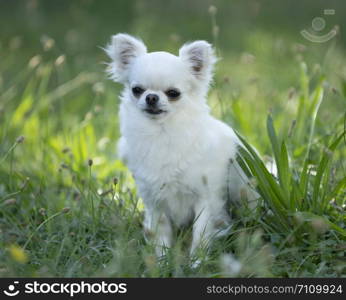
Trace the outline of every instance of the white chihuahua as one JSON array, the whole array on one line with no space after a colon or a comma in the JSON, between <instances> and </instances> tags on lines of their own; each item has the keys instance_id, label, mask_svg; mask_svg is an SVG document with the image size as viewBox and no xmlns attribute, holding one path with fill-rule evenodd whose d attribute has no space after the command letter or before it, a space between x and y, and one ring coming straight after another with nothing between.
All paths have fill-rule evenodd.
<instances>
[{"instance_id":1,"label":"white chihuahua","mask_svg":"<svg viewBox=\"0 0 346 300\"><path fill-rule=\"evenodd\" d=\"M121 136L118 147L120 156L126 163L133 174L140 194L145 204L145 215L144 226L146 235L152 237L155 242L158 255L164 254L163 249L172 245L172 225L179 227L189 223L193 223L193 235L191 249L193 255L198 246L206 246L212 237L227 232L230 227L230 218L226 200L239 201L242 196L254 198L256 194L248 187L248 180L236 162L237 147L240 143L232 128L211 116L206 101L206 96L212 77L213 66L216 61L213 49L210 44L204 41L197 41L182 46L178 56L165 52L148 52L142 41L126 34L116 34L106 50L112 61L108 69L112 79L123 84L124 88L121 98L120 112Z\"/></svg>"}]
</instances>

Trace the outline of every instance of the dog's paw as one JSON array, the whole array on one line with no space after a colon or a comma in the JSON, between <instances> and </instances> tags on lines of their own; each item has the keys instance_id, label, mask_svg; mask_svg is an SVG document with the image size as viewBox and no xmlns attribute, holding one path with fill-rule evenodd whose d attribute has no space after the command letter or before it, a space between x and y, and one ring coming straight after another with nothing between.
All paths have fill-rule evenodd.
<instances>
[{"instance_id":1,"label":"dog's paw","mask_svg":"<svg viewBox=\"0 0 346 300\"><path fill-rule=\"evenodd\" d=\"M192 261L191 265L191 269L195 270L200 268L202 264L202 260L200 259L196 259Z\"/></svg>"}]
</instances>

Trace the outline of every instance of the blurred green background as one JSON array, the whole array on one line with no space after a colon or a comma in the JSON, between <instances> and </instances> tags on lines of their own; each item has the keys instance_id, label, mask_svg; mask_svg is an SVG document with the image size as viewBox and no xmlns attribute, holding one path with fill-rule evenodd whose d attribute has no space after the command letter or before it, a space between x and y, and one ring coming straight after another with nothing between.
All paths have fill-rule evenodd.
<instances>
[{"instance_id":1,"label":"blurred green background","mask_svg":"<svg viewBox=\"0 0 346 300\"><path fill-rule=\"evenodd\" d=\"M343 99L346 75L345 56L346 37L343 31L346 24L345 12L346 4L342 1L286 1L164 1L94 1L90 0L72 1L64 0L56 2L32 0L25 1L15 0L9 1L1 0L0 39L1 60L0 65L1 71L0 90L2 95L1 108L8 111L19 104L16 96L23 92L27 82L19 79L32 77L37 66L42 67L50 62L55 64L47 84L49 90L83 73L86 77L90 73L93 78L78 78L86 81L90 84L75 83L82 88L73 89L70 93L77 94L80 100L70 103L62 97L53 104L55 113L70 114L73 120L83 118L90 109L90 105L104 105L105 97L94 97L95 90L103 91L103 87L114 92L114 117L116 110L117 93L119 86L106 80L103 63L109 61L102 49L109 41L111 35L120 32L127 32L142 38L148 47L149 51L164 50L176 53L183 43L197 39L205 39L214 43L221 60L216 70L216 86L229 82L230 91L235 98L241 96L247 101L253 101L265 110L272 109L279 109L288 104L279 101L279 95L291 92L297 87L299 80L298 72L299 61L305 60L311 72L317 72L323 67L323 73L328 75L328 83L342 94L331 95L323 105L338 112L346 105ZM305 39L299 32L304 29L311 29L311 21L317 17L324 17L326 24L325 28L320 34L325 34L337 25L339 29L336 37L324 43L313 43ZM329 110L324 110L323 120L334 119ZM211 16L208 8L213 5L218 9L215 17ZM335 9L335 15L323 15L324 9ZM220 97L227 102L231 101L230 96L221 94ZM249 126L257 128L257 117ZM97 86L89 83L99 82Z\"/></svg>"},{"instance_id":2,"label":"blurred green background","mask_svg":"<svg viewBox=\"0 0 346 300\"><path fill-rule=\"evenodd\" d=\"M269 140L266 136L266 115L271 112L280 136L287 137L293 165L300 168L309 136L310 115L297 126L301 134L290 136L300 101L323 80L324 96L317 119L311 157L311 169L317 168L315 159L332 136L344 129L346 105L346 1L303 0L283 1L268 0L258 1L200 0L188 1L130 0L126 1L66 0L53 1L33 0L0 0L0 275L85 276L93 275L120 276L172 276L172 271L152 269L152 257L142 253L140 221L142 206L137 199L133 180L117 157L116 144L118 137L118 96L122 86L108 80L105 71L108 60L103 50L113 34L124 32L140 37L151 51L165 50L176 54L183 43L203 38L213 44L220 59L215 71L215 81L210 92L209 103L215 116L229 123L263 154L271 155ZM344 265L328 250L324 260L310 262L297 247L292 250L296 260L287 265L285 254L273 270L268 271L264 260L263 271L254 275L296 276L341 275ZM325 19L325 28L314 34L321 35L337 28L337 35L324 43L314 43L304 38L300 32L305 29L312 31L312 22L317 16ZM101 210L105 205L114 176L119 180L117 199L124 199L125 206L107 211L90 211L89 201L94 201ZM345 147L343 143L336 154L335 178L344 178L346 174ZM60 213L65 208L71 209L70 214L61 219ZM82 211L80 199L85 199L88 208ZM324 15L324 9L334 9L334 15ZM275 243L281 240L271 234L268 239ZM174 274L178 276L190 274L179 269ZM135 258L144 256L144 260L126 259L132 253ZM90 157L93 161L92 169L87 163ZM110 262L112 271L104 271ZM110 207L114 201L114 194L109 201ZM135 248L133 240L141 242ZM198 275L208 274L204 269ZM328 269L332 265L342 268Z\"/></svg>"}]
</instances>

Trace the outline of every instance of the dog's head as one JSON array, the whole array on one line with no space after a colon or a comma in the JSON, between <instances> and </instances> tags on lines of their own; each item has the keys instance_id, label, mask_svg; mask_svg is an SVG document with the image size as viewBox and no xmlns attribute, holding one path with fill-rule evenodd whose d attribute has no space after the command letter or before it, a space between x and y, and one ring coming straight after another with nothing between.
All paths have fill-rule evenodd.
<instances>
[{"instance_id":1,"label":"dog's head","mask_svg":"<svg viewBox=\"0 0 346 300\"><path fill-rule=\"evenodd\" d=\"M197 41L183 45L179 51L179 57L167 52L154 52L148 53L146 47L143 42L133 37L126 34L118 34L113 37L110 45L106 48L106 52L112 60L108 70L111 77L114 81L124 84L126 97L124 97L124 101L129 101L150 118L158 119L181 110L203 99L207 91L212 75L213 66L216 60L213 49L210 44L204 41Z\"/></svg>"}]
</instances>

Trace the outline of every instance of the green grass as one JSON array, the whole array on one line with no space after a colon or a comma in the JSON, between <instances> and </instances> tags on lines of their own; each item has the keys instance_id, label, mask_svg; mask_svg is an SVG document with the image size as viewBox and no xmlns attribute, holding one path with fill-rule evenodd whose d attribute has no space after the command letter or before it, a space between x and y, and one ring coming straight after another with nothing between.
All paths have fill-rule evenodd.
<instances>
[{"instance_id":1,"label":"green grass","mask_svg":"<svg viewBox=\"0 0 346 300\"><path fill-rule=\"evenodd\" d=\"M0 276L77 276L150 277L193 276L214 277L227 276L246 277L263 276L286 277L333 277L346 275L346 265L344 258L346 248L345 219L346 191L346 140L345 136L346 78L344 48L336 42L317 46L306 43L307 50L297 49L295 39L288 33L279 38L266 29L261 27L235 40L241 42L243 49L229 49L215 30L210 39L219 45L218 52L223 58L216 71L215 82L210 92L209 103L215 116L232 125L243 138L246 150L239 158L243 168L253 178L251 182L261 195L258 207L252 210L245 205L236 208L232 234L225 238L215 241L209 254L202 250L203 261L199 268L192 269L187 249L191 236L190 230L178 232L174 247L168 250L166 257L159 260L155 257L153 245L145 243L142 232L143 204L137 195L134 181L126 168L117 158L116 143L119 136L117 115L119 86L107 80L102 63L107 57L97 47L100 43L94 42L96 54L87 53L78 55L68 48L64 49L46 39L42 40L42 48L33 50L18 42L18 36L9 36L1 41L0 50L7 58L0 62ZM176 51L182 41L170 40L167 48L163 42L167 36L153 37L143 29L149 20L142 16L133 33L143 34L149 45ZM273 157L278 165L278 178L274 178L263 166L267 157ZM265 159L252 152L250 144L255 146ZM212 26L217 26L218 18L213 19ZM108 39L108 32L103 32L104 37Z\"/></svg>"}]
</instances>

